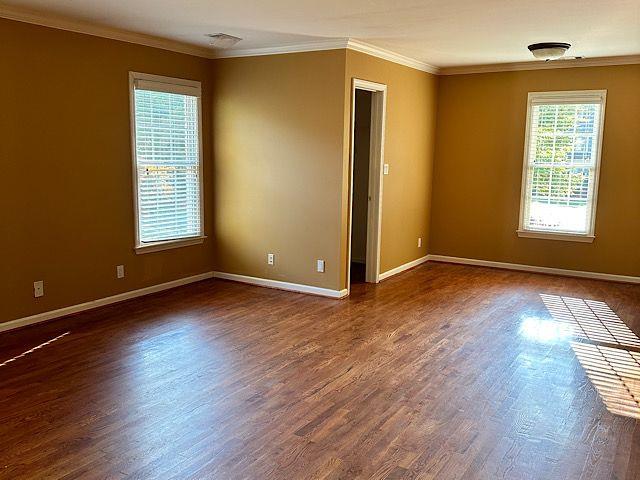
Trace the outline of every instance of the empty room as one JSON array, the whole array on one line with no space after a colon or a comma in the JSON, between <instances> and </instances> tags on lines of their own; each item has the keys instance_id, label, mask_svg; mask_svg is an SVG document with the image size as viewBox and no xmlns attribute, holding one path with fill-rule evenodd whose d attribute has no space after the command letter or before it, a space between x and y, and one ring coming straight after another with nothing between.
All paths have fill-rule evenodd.
<instances>
[{"instance_id":1,"label":"empty room","mask_svg":"<svg viewBox=\"0 0 640 480\"><path fill-rule=\"evenodd\" d=\"M486 0L219 1L213 0L0 0L2 219L0 233L0 480L47 479L394 479L631 480L640 478L640 0L490 2Z\"/></svg>"}]
</instances>

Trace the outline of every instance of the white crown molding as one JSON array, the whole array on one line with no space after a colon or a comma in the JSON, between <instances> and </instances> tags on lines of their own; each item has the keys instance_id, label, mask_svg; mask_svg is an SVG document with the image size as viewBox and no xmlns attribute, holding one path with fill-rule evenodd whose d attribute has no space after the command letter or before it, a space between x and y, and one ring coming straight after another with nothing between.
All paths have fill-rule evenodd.
<instances>
[{"instance_id":1,"label":"white crown molding","mask_svg":"<svg viewBox=\"0 0 640 480\"><path fill-rule=\"evenodd\" d=\"M220 52L214 58L232 58L269 55L295 53L341 49L347 49L356 51L415 69L433 74L437 74L439 69L431 65L361 41L353 39L328 39L315 42L311 42L273 47L231 50Z\"/></svg>"},{"instance_id":2,"label":"white crown molding","mask_svg":"<svg viewBox=\"0 0 640 480\"><path fill-rule=\"evenodd\" d=\"M580 59L559 60L550 62L534 61L498 64L443 67L439 67L354 39L329 39L282 46L221 51L168 39L100 25L92 23L0 4L0 18L105 38L211 59L271 55L341 49L349 49L425 72L438 75L455 75L532 70L640 64L640 55L616 56Z\"/></svg>"},{"instance_id":3,"label":"white crown molding","mask_svg":"<svg viewBox=\"0 0 640 480\"><path fill-rule=\"evenodd\" d=\"M533 61L497 64L447 67L441 68L438 73L441 75L458 75L484 73L490 73L535 70L543 70L569 68L625 65L640 64L640 55L629 55L627 56L617 56L575 59L558 60L546 62L542 61Z\"/></svg>"},{"instance_id":4,"label":"white crown molding","mask_svg":"<svg viewBox=\"0 0 640 480\"><path fill-rule=\"evenodd\" d=\"M347 45L348 49L363 53L395 63L432 74L439 74L440 69L437 67L421 61L402 55L396 53L355 39L349 39Z\"/></svg>"},{"instance_id":5,"label":"white crown molding","mask_svg":"<svg viewBox=\"0 0 640 480\"><path fill-rule=\"evenodd\" d=\"M95 24L88 22L70 19L49 14L45 14L20 8L0 5L0 18L68 31L126 42L206 58L214 58L214 52L210 49L163 38Z\"/></svg>"},{"instance_id":6,"label":"white crown molding","mask_svg":"<svg viewBox=\"0 0 640 480\"><path fill-rule=\"evenodd\" d=\"M213 58L232 58L260 56L318 51L334 50L339 49L346 49L348 44L348 39L328 39L317 41L271 47L264 47L248 49L233 49L215 52Z\"/></svg>"}]
</instances>

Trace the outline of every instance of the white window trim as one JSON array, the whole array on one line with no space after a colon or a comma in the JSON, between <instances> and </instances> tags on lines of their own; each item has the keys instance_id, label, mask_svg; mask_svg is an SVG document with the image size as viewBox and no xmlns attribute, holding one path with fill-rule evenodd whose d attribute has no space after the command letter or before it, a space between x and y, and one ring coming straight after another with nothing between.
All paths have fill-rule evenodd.
<instances>
[{"instance_id":1,"label":"white window trim","mask_svg":"<svg viewBox=\"0 0 640 480\"><path fill-rule=\"evenodd\" d=\"M204 233L205 228L204 221L204 190L203 157L202 110L201 82L196 81L163 76L130 71L129 76L129 86L132 162L135 238L135 253L140 254L149 253L199 244L203 243L207 237ZM198 114L199 170L200 204L200 234L196 236L179 238L172 240L166 240L154 242L141 242L139 232L138 197L138 185L136 143L135 98L135 90L136 84L143 85L144 89L172 93L192 95L197 97Z\"/></svg>"},{"instance_id":2,"label":"white window trim","mask_svg":"<svg viewBox=\"0 0 640 480\"><path fill-rule=\"evenodd\" d=\"M150 253L182 247L200 244L208 237L205 236L200 236L196 237L191 237L174 240L151 242L136 247L136 253L139 254Z\"/></svg>"},{"instance_id":3,"label":"white window trim","mask_svg":"<svg viewBox=\"0 0 640 480\"><path fill-rule=\"evenodd\" d=\"M582 90L574 91L528 92L523 167L521 189L519 224L517 232L517 237L590 243L595 240L595 224L597 209L598 191L605 116L607 90ZM525 205L527 190L527 181L529 146L530 146L532 105L540 104L574 103L579 101L590 102L598 102L602 104L598 136L598 143L594 173L591 218L588 232L584 234L558 231L533 230L524 228Z\"/></svg>"}]
</instances>

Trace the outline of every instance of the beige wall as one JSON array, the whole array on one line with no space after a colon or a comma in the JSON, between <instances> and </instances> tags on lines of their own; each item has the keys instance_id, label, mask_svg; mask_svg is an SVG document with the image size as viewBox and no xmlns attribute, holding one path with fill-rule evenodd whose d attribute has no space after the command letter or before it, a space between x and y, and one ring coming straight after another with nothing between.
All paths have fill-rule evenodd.
<instances>
[{"instance_id":1,"label":"beige wall","mask_svg":"<svg viewBox=\"0 0 640 480\"><path fill-rule=\"evenodd\" d=\"M384 272L426 255L428 251L429 226L433 159L434 155L438 80L436 76L354 51L348 50L346 54L345 97L350 100L353 77L387 85L387 110L385 140L385 163L390 164L390 174L383 177L383 204L380 273ZM349 121L351 104L349 100L344 106L345 126L345 148L343 153L345 160L343 211L344 225L348 226L348 193ZM347 251L348 229L343 234L343 256ZM417 245L418 236L424 238L421 249ZM346 271L342 271L342 284L346 286Z\"/></svg>"},{"instance_id":2,"label":"beige wall","mask_svg":"<svg viewBox=\"0 0 640 480\"><path fill-rule=\"evenodd\" d=\"M278 280L340 290L346 288L346 272L348 231L350 114L352 77L388 84L385 161L391 165L391 174L384 180L381 262L382 272L423 256L427 251L432 167L435 133L437 78L432 75L352 51L331 51L216 60L214 64L213 126L215 173L215 243L216 269L225 272ZM315 272L316 259L326 260L326 273ZM276 265L267 266L266 253L276 253ZM423 236L423 247L417 248L418 236Z\"/></svg>"},{"instance_id":3,"label":"beige wall","mask_svg":"<svg viewBox=\"0 0 640 480\"><path fill-rule=\"evenodd\" d=\"M440 83L436 159L434 182L430 253L506 262L627 275L640 275L640 251L637 246L640 235L640 92L640 65L546 70L441 77ZM532 91L577 90L582 89L608 89L595 234L594 244L522 238L517 237L527 96Z\"/></svg>"},{"instance_id":4,"label":"beige wall","mask_svg":"<svg viewBox=\"0 0 640 480\"><path fill-rule=\"evenodd\" d=\"M640 275L636 239L640 233L640 204L638 194L640 136L640 66L581 68L438 77L350 50L338 50L211 61L151 48L0 19L0 55L7 68L0 77L3 183L0 195L2 206L0 322L26 316L200 273L216 270L340 290L346 287L348 227L351 85L354 77L388 85L384 162L390 163L390 175L384 176L381 250L381 273L430 253L628 275ZM202 245L143 255L134 254L128 75L131 70L203 81L205 230L210 239ZM527 91L608 89L595 243L587 244L518 238L517 233ZM45 280L45 297L33 299L32 281ZM126 279L115 279L115 265L126 265ZM317 258L326 260L326 273L315 272ZM266 253L276 253L276 265L267 266Z\"/></svg>"},{"instance_id":5,"label":"beige wall","mask_svg":"<svg viewBox=\"0 0 640 480\"><path fill-rule=\"evenodd\" d=\"M337 290L340 286L341 205L345 50L215 60L213 64L214 84L213 107L214 115L213 128L215 168L215 247L216 269L225 272L309 285ZM326 260L326 272L316 273L316 259ZM276 253L275 266L266 265L267 253Z\"/></svg>"},{"instance_id":6,"label":"beige wall","mask_svg":"<svg viewBox=\"0 0 640 480\"><path fill-rule=\"evenodd\" d=\"M213 250L208 240L202 245L143 255L134 254L134 232L128 78L130 70L203 81L203 105L210 105L209 66L208 60L146 47L0 19L0 57L3 68L0 77L1 130L0 157L2 172L0 238L0 322L22 317L212 270ZM204 135L204 158L206 234L211 235L212 220L210 135ZM34 280L45 280L45 296L35 300L32 289ZM204 131L210 132L210 110L203 109ZM117 264L126 265L126 279L116 280Z\"/></svg>"},{"instance_id":7,"label":"beige wall","mask_svg":"<svg viewBox=\"0 0 640 480\"><path fill-rule=\"evenodd\" d=\"M209 61L204 59L126 43L0 19L0 52L5 65L12 65L0 77L3 112L0 125L5 135L0 147L6 181L0 195L3 206L0 275L5 279L0 290L0 322L48 311L208 271L212 269L339 290L346 287L346 260L351 78L355 76L389 84L386 155L393 173L385 179L382 248L382 272L425 254L427 241L436 85L433 76L375 58L343 50ZM205 230L210 239L201 245L142 255L134 254L134 241L128 77L129 70L203 81ZM31 288L34 280L45 280L45 296L34 300ZM126 266L126 279L116 280L115 267L120 263ZM326 260L326 273L315 272L317 258ZM266 253L276 253L276 265L266 266ZM426 241L421 250L415 244L420 234Z\"/></svg>"}]
</instances>

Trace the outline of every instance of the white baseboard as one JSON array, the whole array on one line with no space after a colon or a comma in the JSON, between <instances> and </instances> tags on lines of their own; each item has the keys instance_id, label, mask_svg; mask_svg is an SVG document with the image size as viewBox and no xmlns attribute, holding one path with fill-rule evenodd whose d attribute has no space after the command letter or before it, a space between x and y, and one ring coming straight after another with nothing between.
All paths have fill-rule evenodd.
<instances>
[{"instance_id":1,"label":"white baseboard","mask_svg":"<svg viewBox=\"0 0 640 480\"><path fill-rule=\"evenodd\" d=\"M348 294L348 290L335 290L306 285L248 276L222 272L214 272L213 277L217 278L255 285L265 287L297 292L311 294L333 298L345 298Z\"/></svg>"},{"instance_id":2,"label":"white baseboard","mask_svg":"<svg viewBox=\"0 0 640 480\"><path fill-rule=\"evenodd\" d=\"M50 320L107 305L173 288L203 280L213 278L214 272L207 272L205 273L183 278L122 293L107 297L38 314L9 321L0 324L0 332L2 332Z\"/></svg>"},{"instance_id":3,"label":"white baseboard","mask_svg":"<svg viewBox=\"0 0 640 480\"><path fill-rule=\"evenodd\" d=\"M6 331L38 323L135 298L207 279L217 278L255 285L334 298L344 298L349 294L347 289L335 290L312 286L222 272L207 272L202 274L191 276L87 302L5 322L0 324L0 332ZM537 266L430 254L380 274L378 280L383 280L428 261L430 261L488 267L538 273L629 283L640 284L640 277Z\"/></svg>"},{"instance_id":4,"label":"white baseboard","mask_svg":"<svg viewBox=\"0 0 640 480\"><path fill-rule=\"evenodd\" d=\"M443 262L496 268L546 274L593 279L619 282L640 284L640 277L584 271L527 265L466 258L437 255L427 255L429 261Z\"/></svg>"},{"instance_id":5,"label":"white baseboard","mask_svg":"<svg viewBox=\"0 0 640 480\"><path fill-rule=\"evenodd\" d=\"M394 268L385 272L379 274L378 278L380 282L381 281L387 278L402 272L419 265L425 262L429 259L429 255L422 257L407 263Z\"/></svg>"}]
</instances>

